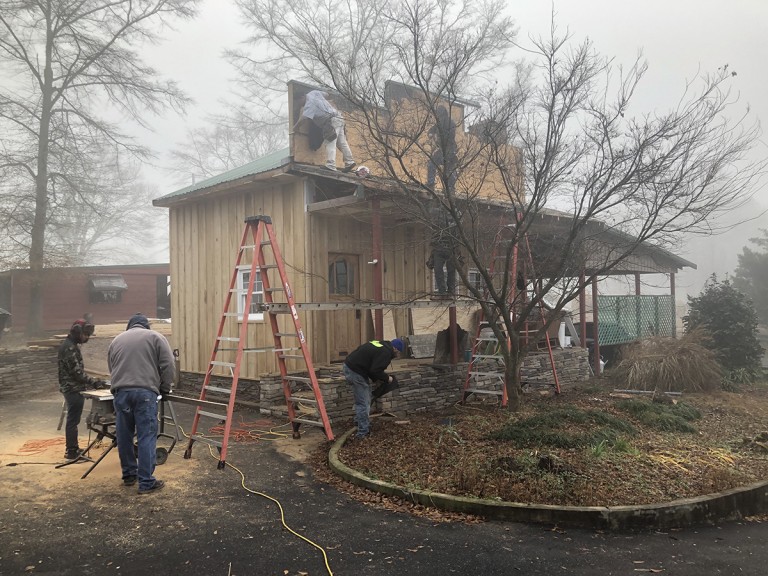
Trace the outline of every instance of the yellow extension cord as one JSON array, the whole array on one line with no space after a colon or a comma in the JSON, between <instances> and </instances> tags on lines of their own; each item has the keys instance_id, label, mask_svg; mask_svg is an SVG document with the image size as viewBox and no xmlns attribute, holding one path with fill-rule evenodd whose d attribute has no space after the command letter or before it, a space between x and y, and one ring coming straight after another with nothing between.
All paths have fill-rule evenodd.
<instances>
[{"instance_id":1,"label":"yellow extension cord","mask_svg":"<svg viewBox=\"0 0 768 576\"><path fill-rule=\"evenodd\" d=\"M252 494L260 496L275 503L280 511L281 522L283 527L295 536L316 548L322 553L325 566L329 576L334 576L330 567L327 554L323 547L294 530L286 523L285 518L284 510L280 502L276 499L264 493L248 488L245 484L246 478L244 473L238 468L228 462L224 462L226 466L231 468L237 472L241 478L241 485L243 489ZM220 460L213 452L212 447L209 443L208 447L210 455L215 459ZM287 436L287 434L283 434L270 430L265 433L276 435L280 435ZM180 425L179 428L186 439L189 439L189 437Z\"/></svg>"},{"instance_id":2,"label":"yellow extension cord","mask_svg":"<svg viewBox=\"0 0 768 576\"><path fill-rule=\"evenodd\" d=\"M250 493L260 496L273 502L278 506L280 513L282 525L292 534L316 548L322 553L326 569L329 575L330 576L334 576L329 564L327 554L323 547L299 533L295 531L286 524L283 507L278 500L266 494L248 488L245 484L245 476L241 470L228 462L224 462L226 466L230 467L239 473L241 477L241 486ZM209 446L209 450L215 459L215 456Z\"/></svg>"}]
</instances>

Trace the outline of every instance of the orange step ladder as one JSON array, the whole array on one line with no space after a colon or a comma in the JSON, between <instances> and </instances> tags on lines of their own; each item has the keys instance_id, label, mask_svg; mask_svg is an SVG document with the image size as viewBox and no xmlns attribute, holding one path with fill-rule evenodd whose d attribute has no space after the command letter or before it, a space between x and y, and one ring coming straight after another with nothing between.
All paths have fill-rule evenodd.
<instances>
[{"instance_id":1,"label":"orange step ladder","mask_svg":"<svg viewBox=\"0 0 768 576\"><path fill-rule=\"evenodd\" d=\"M280 371L283 389L294 438L300 438L299 426L303 423L323 428L328 441L334 438L303 329L299 317L293 293L288 281L285 267L269 216L260 215L246 218L245 225L216 337L195 413L188 444L183 457L190 458L193 444L197 441L215 446L219 451L218 469L224 468L242 362L245 354L274 352ZM247 346L249 322L245 319L252 309L252 304L262 308L269 317L274 346L256 348ZM287 303L287 311L291 316L294 331L280 332L277 319L280 307L271 307L274 292L283 292ZM224 424L223 437L219 440L198 432L201 418L208 418ZM307 376L288 375L286 359L303 359L307 370ZM317 419L297 416L295 404L299 402L315 406ZM248 251L253 251L247 283L243 277L242 287L238 287L238 277ZM263 287L263 303L254 302L253 294L258 281ZM233 310L233 295L246 297L241 311ZM313 397L297 396L293 388L310 387ZM209 401L208 392L228 396L228 402ZM277 269L281 286L272 287L269 272ZM296 343L289 347L283 345L283 338L295 339ZM211 383L213 375L218 379L215 385ZM213 374L217 370L224 370L225 374ZM268 264L267 250L272 251Z\"/></svg>"}]
</instances>

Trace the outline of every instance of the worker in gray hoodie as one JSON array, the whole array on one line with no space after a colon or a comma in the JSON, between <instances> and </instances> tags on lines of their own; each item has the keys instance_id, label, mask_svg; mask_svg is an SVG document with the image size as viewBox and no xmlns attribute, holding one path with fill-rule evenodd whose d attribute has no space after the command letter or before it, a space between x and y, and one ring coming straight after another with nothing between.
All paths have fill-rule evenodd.
<instances>
[{"instance_id":1,"label":"worker in gray hoodie","mask_svg":"<svg viewBox=\"0 0 768 576\"><path fill-rule=\"evenodd\" d=\"M168 342L164 336L150 329L150 323L144 314L135 314L128 322L126 331L114 338L108 349L108 364L111 376L111 391L114 396L117 445L121 463L123 484L130 487L138 481L138 494L150 493L162 489L164 482L153 477L156 461L156 446L158 430L158 402L162 396L170 393L175 373L173 353ZM137 439L138 449L138 462L134 449L134 435Z\"/></svg>"}]
</instances>

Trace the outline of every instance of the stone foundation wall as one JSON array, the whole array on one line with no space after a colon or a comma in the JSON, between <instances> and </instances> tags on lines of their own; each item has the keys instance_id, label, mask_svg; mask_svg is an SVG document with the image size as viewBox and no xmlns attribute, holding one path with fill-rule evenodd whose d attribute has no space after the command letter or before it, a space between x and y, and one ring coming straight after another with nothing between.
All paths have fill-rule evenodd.
<instances>
[{"instance_id":1,"label":"stone foundation wall","mask_svg":"<svg viewBox=\"0 0 768 576\"><path fill-rule=\"evenodd\" d=\"M204 374L193 373L189 372L182 372L180 376L179 382L175 387L175 391L181 392L186 396L199 397L204 379ZM238 382L237 400L244 403L259 403L261 394L261 384L259 381L241 378ZM215 376L211 377L210 385L225 388L229 388L231 384L231 379ZM228 402L228 397L218 395L214 392L210 392L206 397L212 401L217 401Z\"/></svg>"},{"instance_id":2,"label":"stone foundation wall","mask_svg":"<svg viewBox=\"0 0 768 576\"><path fill-rule=\"evenodd\" d=\"M445 408L460 400L467 371L467 363L455 365L404 364L393 371L399 381L399 388L379 400L381 410L403 417L418 413ZM317 368L317 376L330 424L353 418L353 397L351 388L344 379L341 364ZM259 382L239 380L237 401L257 402L261 413L285 418L287 410L279 374L264 374ZM580 348L553 350L560 385L586 380L590 375L587 351ZM554 383L548 353L532 353L527 357L522 370L523 381L530 386L552 387ZM203 380L203 375L183 373L179 389L198 394ZM500 391L501 379L487 376L476 379L472 387ZM313 403L297 404L298 414L314 420L317 412ZM311 391L299 384L294 386L293 394L313 398ZM295 376L306 376L306 373L291 373Z\"/></svg>"}]
</instances>

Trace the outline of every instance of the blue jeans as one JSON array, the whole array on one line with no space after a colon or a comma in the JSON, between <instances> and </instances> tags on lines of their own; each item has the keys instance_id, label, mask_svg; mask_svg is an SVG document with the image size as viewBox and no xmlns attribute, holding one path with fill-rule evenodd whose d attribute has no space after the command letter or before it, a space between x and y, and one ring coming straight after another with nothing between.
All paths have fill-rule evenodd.
<instances>
[{"instance_id":1,"label":"blue jeans","mask_svg":"<svg viewBox=\"0 0 768 576\"><path fill-rule=\"evenodd\" d=\"M370 382L368 378L353 371L345 364L343 367L343 372L347 381L352 387L354 398L354 405L357 427L357 438L366 436L370 431L370 420L369 416L371 399L371 393Z\"/></svg>"},{"instance_id":2,"label":"blue jeans","mask_svg":"<svg viewBox=\"0 0 768 576\"><path fill-rule=\"evenodd\" d=\"M67 411L65 427L65 437L66 453L73 456L79 450L78 429L82 414L84 405L84 398L80 392L70 392L64 394Z\"/></svg>"},{"instance_id":3,"label":"blue jeans","mask_svg":"<svg viewBox=\"0 0 768 576\"><path fill-rule=\"evenodd\" d=\"M149 389L137 388L117 389L114 396L114 405L116 417L116 430L117 444L122 470L123 479L138 476L139 490L151 489L155 482L153 475L156 464L156 447L158 430L157 393ZM134 450L134 436L137 436L138 450L138 463Z\"/></svg>"}]
</instances>

